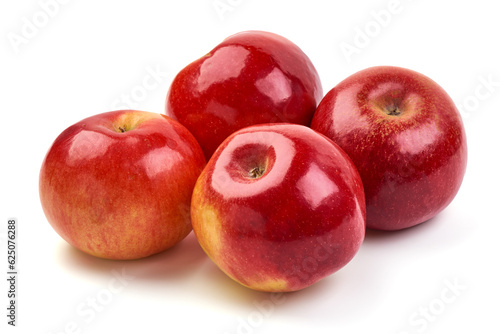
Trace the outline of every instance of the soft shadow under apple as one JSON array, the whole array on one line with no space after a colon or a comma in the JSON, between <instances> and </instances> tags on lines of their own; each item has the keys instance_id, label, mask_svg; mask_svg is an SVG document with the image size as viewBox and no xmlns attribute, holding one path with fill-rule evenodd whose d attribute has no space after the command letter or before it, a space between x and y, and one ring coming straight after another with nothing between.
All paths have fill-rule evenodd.
<instances>
[{"instance_id":1,"label":"soft shadow under apple","mask_svg":"<svg viewBox=\"0 0 500 334\"><path fill-rule=\"evenodd\" d=\"M460 216L457 218L451 210L445 210L427 221L412 227L397 231L383 231L367 229L362 248L369 249L374 252L384 252L392 249L400 253L409 253L409 255L417 255L434 254L439 251L449 249L465 241L470 237L468 217Z\"/></svg>"},{"instance_id":2,"label":"soft shadow under apple","mask_svg":"<svg viewBox=\"0 0 500 334\"><path fill-rule=\"evenodd\" d=\"M165 251L145 258L134 260L110 260L98 258L87 254L75 248L64 242L57 248L56 261L60 262L61 266L65 267L69 270L98 276L107 275L113 270L118 268L122 268L132 275L142 280L151 281L159 281L180 280L184 279L190 275L205 262L210 261L199 245L193 232L185 238L185 239L175 246Z\"/></svg>"}]
</instances>

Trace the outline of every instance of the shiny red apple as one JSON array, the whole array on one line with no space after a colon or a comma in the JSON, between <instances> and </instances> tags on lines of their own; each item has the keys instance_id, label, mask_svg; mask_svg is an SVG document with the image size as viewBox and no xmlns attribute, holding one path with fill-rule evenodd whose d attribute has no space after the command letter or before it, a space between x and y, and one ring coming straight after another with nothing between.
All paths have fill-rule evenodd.
<instances>
[{"instance_id":1,"label":"shiny red apple","mask_svg":"<svg viewBox=\"0 0 500 334\"><path fill-rule=\"evenodd\" d=\"M227 38L206 55L188 65L177 74L169 89L166 100L166 114L186 126L193 134L200 144L208 160L224 139L237 130L255 124L284 122L309 125L317 105L323 95L319 76L309 58L300 48L284 37L269 32L257 31L248 31L238 33Z\"/></svg>"},{"instance_id":2,"label":"shiny red apple","mask_svg":"<svg viewBox=\"0 0 500 334\"><path fill-rule=\"evenodd\" d=\"M381 66L365 69L345 79L330 91L321 102L314 116L311 127L334 141L351 157L362 178L366 195L367 227L382 230L398 230L416 225L429 220L449 205L459 190L466 169L467 153L466 137L461 117L451 98L436 82L421 74L405 68Z\"/></svg>"},{"instance_id":3,"label":"shiny red apple","mask_svg":"<svg viewBox=\"0 0 500 334\"><path fill-rule=\"evenodd\" d=\"M365 206L362 182L354 165L347 155L329 139L305 126L293 124L266 124L252 126L238 131L226 139L213 155L195 185L191 207L193 229L201 246L218 267L234 280L252 289L275 292L300 290L335 272L347 264L357 252L365 236Z\"/></svg>"},{"instance_id":4,"label":"shiny red apple","mask_svg":"<svg viewBox=\"0 0 500 334\"><path fill-rule=\"evenodd\" d=\"M200 147L188 130L176 121L164 115L140 111L123 110L99 114L85 119L64 130L53 143L42 164L39 179L39 190L42 207L49 222L58 234L70 244L89 254L106 259L137 259L163 251L181 241L191 230L189 208L193 187L205 164L205 159Z\"/></svg>"}]
</instances>

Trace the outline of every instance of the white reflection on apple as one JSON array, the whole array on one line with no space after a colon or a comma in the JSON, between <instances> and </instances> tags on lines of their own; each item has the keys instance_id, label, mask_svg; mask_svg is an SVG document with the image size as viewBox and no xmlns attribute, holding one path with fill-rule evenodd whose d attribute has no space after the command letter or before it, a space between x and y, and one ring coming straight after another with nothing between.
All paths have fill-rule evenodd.
<instances>
[{"instance_id":1,"label":"white reflection on apple","mask_svg":"<svg viewBox=\"0 0 500 334\"><path fill-rule=\"evenodd\" d=\"M290 99L292 95L292 91L291 82L279 68L275 68L263 78L257 80L255 84L258 90L263 94L267 96L276 104L283 103Z\"/></svg>"},{"instance_id":2,"label":"white reflection on apple","mask_svg":"<svg viewBox=\"0 0 500 334\"><path fill-rule=\"evenodd\" d=\"M332 124L336 132L343 131L339 129L350 129L351 133L353 131L361 130L366 131L364 130L368 128L369 124L365 119L366 116L360 115L354 116L356 115L351 114L359 109L358 100L353 97L357 95L352 93L352 91L360 91L363 84L356 84L349 88L338 92L338 96L335 100L337 105L334 108L334 110L340 109L342 107L347 108L353 112L338 112L332 113L333 120Z\"/></svg>"},{"instance_id":3,"label":"white reflection on apple","mask_svg":"<svg viewBox=\"0 0 500 334\"><path fill-rule=\"evenodd\" d=\"M210 100L206 107L206 112L211 114L227 124L228 126L235 123L238 116L238 113L236 109L230 106L221 104L215 100Z\"/></svg>"},{"instance_id":4,"label":"white reflection on apple","mask_svg":"<svg viewBox=\"0 0 500 334\"><path fill-rule=\"evenodd\" d=\"M330 179L322 170L317 164L313 163L309 168L306 174L297 182L297 186L304 197L314 210L321 204L321 202L325 199L331 195L339 191L338 186L334 183Z\"/></svg>"},{"instance_id":5,"label":"white reflection on apple","mask_svg":"<svg viewBox=\"0 0 500 334\"><path fill-rule=\"evenodd\" d=\"M142 166L147 175L149 179L153 179L160 173L164 173L171 170L175 162L182 160L182 154L177 151L171 149L166 147L161 147L150 151L146 154L140 159L139 165ZM172 152L167 152L170 150Z\"/></svg>"},{"instance_id":6,"label":"white reflection on apple","mask_svg":"<svg viewBox=\"0 0 500 334\"><path fill-rule=\"evenodd\" d=\"M68 151L68 156L67 161L70 166L75 166L81 161L87 161L102 155L105 154L109 146L109 139L107 135L97 132L85 130L82 130L72 138L71 145Z\"/></svg>"},{"instance_id":7,"label":"white reflection on apple","mask_svg":"<svg viewBox=\"0 0 500 334\"><path fill-rule=\"evenodd\" d=\"M197 81L199 91L203 91L213 84L225 81L231 78L235 78L239 76L241 71L245 66L246 59L251 52L240 46L227 46L219 49L212 55L207 55L209 58L204 61L200 68L200 72Z\"/></svg>"},{"instance_id":8,"label":"white reflection on apple","mask_svg":"<svg viewBox=\"0 0 500 334\"><path fill-rule=\"evenodd\" d=\"M293 141L281 134L268 132L264 133L252 132L254 133L242 133L238 134L229 142L214 166L214 173L211 179L211 184L214 190L225 198L250 197L260 194L276 186L280 185L286 176L292 164L292 160L295 155L295 149ZM256 178L249 183L247 179L233 177L230 172L231 166L231 162L234 156L233 152L246 144L250 144L274 147L275 161L272 168L268 169L262 177ZM241 192L241 184L245 184L245 192Z\"/></svg>"},{"instance_id":9,"label":"white reflection on apple","mask_svg":"<svg viewBox=\"0 0 500 334\"><path fill-rule=\"evenodd\" d=\"M418 154L425 150L427 146L432 145L440 134L438 127L435 123L427 123L415 128L411 128L402 132L397 135L396 139L399 149L401 153Z\"/></svg>"}]
</instances>

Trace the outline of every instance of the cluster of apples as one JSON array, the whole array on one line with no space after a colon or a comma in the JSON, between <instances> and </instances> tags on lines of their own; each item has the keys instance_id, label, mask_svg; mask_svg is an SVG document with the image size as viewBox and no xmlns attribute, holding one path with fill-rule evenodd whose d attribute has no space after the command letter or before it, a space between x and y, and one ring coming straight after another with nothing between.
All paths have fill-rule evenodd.
<instances>
[{"instance_id":1,"label":"cluster of apples","mask_svg":"<svg viewBox=\"0 0 500 334\"><path fill-rule=\"evenodd\" d=\"M244 286L261 291L294 291L307 287L345 266L355 255L363 241L366 229L399 230L427 221L445 208L457 194L465 172L467 156L466 138L460 115L452 100L438 84L420 73L399 67L383 66L365 69L343 80L324 96L319 76L309 58L295 44L276 34L259 31L247 31L230 36L210 52L181 70L174 79L167 94L165 115L135 110L111 111L86 118L63 131L53 143L42 164L39 187L42 207L50 224L68 243L89 254L106 259L138 259L166 250L181 241L193 230L202 248L221 270Z\"/></svg>"}]
</instances>

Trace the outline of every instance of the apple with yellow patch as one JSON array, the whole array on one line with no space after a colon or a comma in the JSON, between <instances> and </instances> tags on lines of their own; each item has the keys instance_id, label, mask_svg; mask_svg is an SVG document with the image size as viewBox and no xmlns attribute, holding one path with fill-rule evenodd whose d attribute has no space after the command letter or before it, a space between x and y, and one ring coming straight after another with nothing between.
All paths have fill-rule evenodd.
<instances>
[{"instance_id":1,"label":"apple with yellow patch","mask_svg":"<svg viewBox=\"0 0 500 334\"><path fill-rule=\"evenodd\" d=\"M84 252L101 258L125 260L145 257L162 251L176 244L189 234L191 228L189 208L193 187L206 162L201 148L189 131L178 122L163 115L143 111L121 110L91 116L67 128L55 140L44 159L39 176L39 190L42 207L49 222L58 234L70 244Z\"/></svg>"},{"instance_id":2,"label":"apple with yellow patch","mask_svg":"<svg viewBox=\"0 0 500 334\"><path fill-rule=\"evenodd\" d=\"M345 266L357 252L365 236L365 207L364 192L361 179L352 161L339 147L326 137L305 126L293 124L269 124L252 126L238 131L227 138L215 152L195 185L191 206L193 229L201 246L213 261L230 277L243 285L256 290L278 292L299 290L311 285Z\"/></svg>"}]
</instances>

